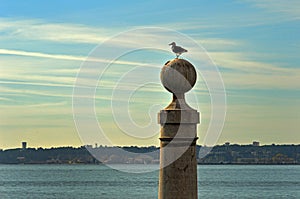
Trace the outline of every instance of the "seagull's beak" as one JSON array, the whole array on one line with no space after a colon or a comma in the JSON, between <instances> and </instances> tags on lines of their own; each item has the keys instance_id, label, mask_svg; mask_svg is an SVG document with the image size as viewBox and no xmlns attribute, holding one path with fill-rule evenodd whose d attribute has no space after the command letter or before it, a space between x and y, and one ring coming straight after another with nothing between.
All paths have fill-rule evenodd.
<instances>
[{"instance_id":1,"label":"seagull's beak","mask_svg":"<svg viewBox=\"0 0 300 199\"><path fill-rule=\"evenodd\" d=\"M171 43L167 45L172 45L172 43Z\"/></svg>"}]
</instances>

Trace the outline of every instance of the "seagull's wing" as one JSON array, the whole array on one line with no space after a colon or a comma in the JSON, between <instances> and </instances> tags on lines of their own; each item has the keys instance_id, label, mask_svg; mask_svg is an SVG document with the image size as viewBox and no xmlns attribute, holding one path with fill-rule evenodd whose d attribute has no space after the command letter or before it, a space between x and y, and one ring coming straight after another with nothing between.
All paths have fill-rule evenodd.
<instances>
[{"instance_id":1,"label":"seagull's wing","mask_svg":"<svg viewBox=\"0 0 300 199\"><path fill-rule=\"evenodd\" d=\"M180 46L175 46L174 49L175 54L176 53L181 53L186 52L188 51Z\"/></svg>"}]
</instances>

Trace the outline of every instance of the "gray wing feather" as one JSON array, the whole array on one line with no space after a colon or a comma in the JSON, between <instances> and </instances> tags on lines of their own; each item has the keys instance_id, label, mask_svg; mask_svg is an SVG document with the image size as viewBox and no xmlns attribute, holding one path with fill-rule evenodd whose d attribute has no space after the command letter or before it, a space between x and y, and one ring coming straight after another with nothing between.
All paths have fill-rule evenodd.
<instances>
[{"instance_id":1,"label":"gray wing feather","mask_svg":"<svg viewBox=\"0 0 300 199\"><path fill-rule=\"evenodd\" d=\"M174 53L178 53L187 52L187 50L179 46L174 46L173 51Z\"/></svg>"}]
</instances>

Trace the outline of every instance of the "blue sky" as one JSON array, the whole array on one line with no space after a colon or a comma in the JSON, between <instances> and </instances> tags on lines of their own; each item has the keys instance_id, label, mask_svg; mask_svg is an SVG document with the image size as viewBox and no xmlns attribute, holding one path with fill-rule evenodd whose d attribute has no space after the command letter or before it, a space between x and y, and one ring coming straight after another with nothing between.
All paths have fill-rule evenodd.
<instances>
[{"instance_id":1,"label":"blue sky","mask_svg":"<svg viewBox=\"0 0 300 199\"><path fill-rule=\"evenodd\" d=\"M2 1L0 5L0 119L0 148L19 147L21 142L25 140L33 147L45 147L67 145L78 146L84 144L77 133L72 114L72 93L77 74L83 61L93 49L114 35L136 28L157 27L172 29L188 36L204 47L208 54L218 67L223 78L227 96L227 115L225 125L218 142L247 143L257 140L264 144L277 143L300 143L300 137L300 107L300 58L300 3L296 0L291 0L288 4L283 0L221 0L216 2L210 1L117 1L111 2L89 1L50 1L46 3L39 1L15 1ZM153 44L166 51L144 51L127 54L119 59L118 67L112 67L107 71L102 84L98 87L96 97L97 116L113 143L119 145L157 145L159 125L155 125L157 111L167 105L171 95L161 87L159 81L160 66L174 57L167 44L154 40ZM120 77L137 65L149 64L153 62L153 70L146 67L135 81L139 82L150 75L155 83L144 86L133 94L129 104L130 113L134 122L139 125L146 125L152 119L154 133L152 137L140 139L124 135L122 131L126 120L117 123L110 114L112 89L117 89L119 96L126 96L129 91L136 88L130 87L129 81L124 80L124 88L115 88L114 84ZM209 94L200 78L195 91L198 102L190 101L194 107L198 106L202 115L202 123L198 128L199 144L203 144L211 112ZM117 44L113 44L113 49L123 49L133 44L134 36ZM114 99L113 103L118 104L122 100ZM176 41L180 44L184 45L184 41ZM101 144L101 139L94 142ZM202 66L196 66L200 71ZM152 104L156 105L153 109Z\"/></svg>"}]
</instances>

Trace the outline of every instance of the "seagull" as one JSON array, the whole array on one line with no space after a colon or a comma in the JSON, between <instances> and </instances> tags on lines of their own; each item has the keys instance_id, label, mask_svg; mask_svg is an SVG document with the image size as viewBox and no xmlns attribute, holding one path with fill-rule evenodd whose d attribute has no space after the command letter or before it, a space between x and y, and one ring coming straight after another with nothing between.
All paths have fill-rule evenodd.
<instances>
[{"instance_id":1,"label":"seagull","mask_svg":"<svg viewBox=\"0 0 300 199\"><path fill-rule=\"evenodd\" d=\"M168 45L173 46L171 48L174 53L176 54L176 58L178 58L182 53L187 52L188 52L188 51L180 46L176 46L176 44L177 43L173 42Z\"/></svg>"}]
</instances>

